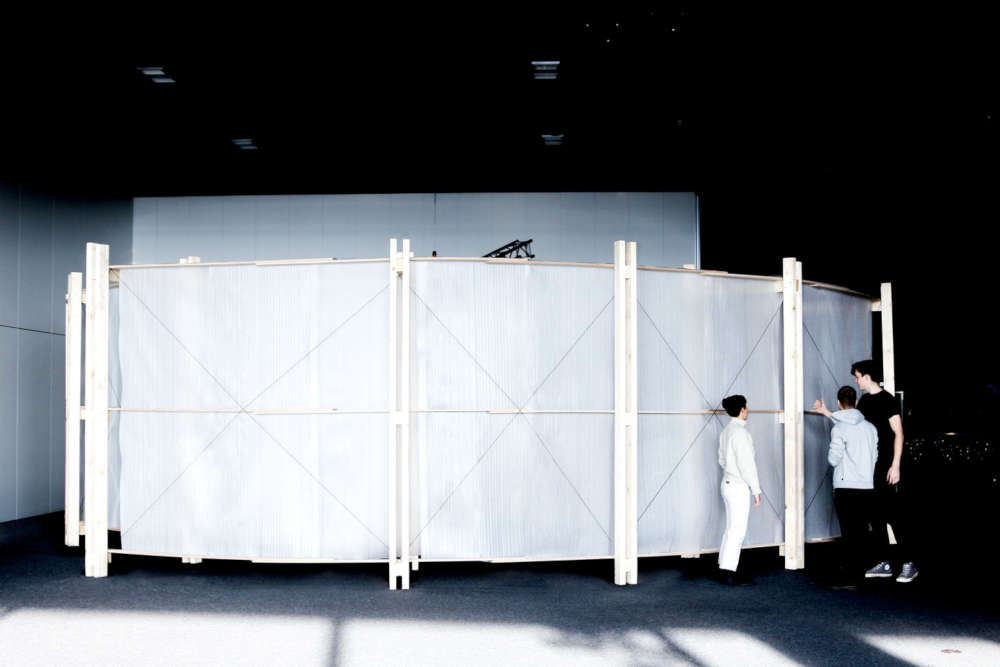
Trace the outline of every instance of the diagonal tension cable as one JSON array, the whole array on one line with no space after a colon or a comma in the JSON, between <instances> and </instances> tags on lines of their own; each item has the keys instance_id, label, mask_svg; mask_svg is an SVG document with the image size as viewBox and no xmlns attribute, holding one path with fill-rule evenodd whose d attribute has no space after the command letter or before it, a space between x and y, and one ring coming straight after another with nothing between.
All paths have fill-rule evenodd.
<instances>
[{"instance_id":1,"label":"diagonal tension cable","mask_svg":"<svg viewBox=\"0 0 1000 667\"><path fill-rule=\"evenodd\" d=\"M262 431L278 444L280 448L310 475L318 485L346 510L369 533L385 546L384 542L366 525L331 491L314 476L272 435L260 425L246 409L249 404L243 406L223 384L193 353L180 339L127 283L119 278L119 283L126 288L156 321L180 346L186 353L222 390L238 407L239 411L224 427L167 486L123 533L127 533L149 512L219 438L241 414L245 414L260 427ZM377 298L388 286L381 289L353 313L338 325L315 346L270 384L259 394L252 399L251 403L284 377L289 372L328 340L348 322L356 316Z\"/></svg>"},{"instance_id":2,"label":"diagonal tension cable","mask_svg":"<svg viewBox=\"0 0 1000 667\"><path fill-rule=\"evenodd\" d=\"M422 533L440 512L497 443L509 427L518 416L525 417L523 411L525 407L550 378L613 302L613 297L607 302L521 405L516 402L462 342L420 296L412 287L410 291L484 374L498 389L516 410L513 416L443 501L414 537L410 544L414 544ZM611 539L607 532L583 497L529 420L525 420L563 477L586 508L604 534Z\"/></svg>"},{"instance_id":3,"label":"diagonal tension cable","mask_svg":"<svg viewBox=\"0 0 1000 667\"><path fill-rule=\"evenodd\" d=\"M246 407L250 406L276 384L332 337L364 310L384 292L388 289L388 284L377 292L333 329L299 359L290 366L272 382L246 403Z\"/></svg>"},{"instance_id":4,"label":"diagonal tension cable","mask_svg":"<svg viewBox=\"0 0 1000 667\"><path fill-rule=\"evenodd\" d=\"M694 446L709 423L714 419L721 421L719 417L714 411L719 409L721 405L721 399L718 405L711 407L713 412L692 441L687 447L682 455L639 516L639 521L646 514L652 504L675 473L683 461ZM737 373L724 392L724 396L731 390L753 356L781 310L783 303L781 299L775 312L770 319ZM678 357L678 362L709 406L713 406L707 399ZM663 336L650 315L642 307L643 311L653 324L663 341L676 357L676 353ZM762 494L777 517L781 519L767 495L762 489Z\"/></svg>"},{"instance_id":5,"label":"diagonal tension cable","mask_svg":"<svg viewBox=\"0 0 1000 667\"><path fill-rule=\"evenodd\" d=\"M819 356L834 382L834 386L840 384L823 354L822 350L804 322L803 323L803 329L810 339L816 349Z\"/></svg>"}]
</instances>

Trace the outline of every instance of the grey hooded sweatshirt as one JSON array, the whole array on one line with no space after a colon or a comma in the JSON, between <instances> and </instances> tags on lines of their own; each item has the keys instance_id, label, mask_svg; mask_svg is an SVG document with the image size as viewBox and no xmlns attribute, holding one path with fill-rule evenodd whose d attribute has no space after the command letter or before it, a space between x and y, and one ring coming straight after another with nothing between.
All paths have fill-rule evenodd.
<instances>
[{"instance_id":1,"label":"grey hooded sweatshirt","mask_svg":"<svg viewBox=\"0 0 1000 667\"><path fill-rule=\"evenodd\" d=\"M865 420L863 415L858 409L835 411L832 416L834 423L832 430L828 458L829 464L833 466L833 488L872 489L874 470L878 454L878 435L876 427Z\"/></svg>"}]
</instances>

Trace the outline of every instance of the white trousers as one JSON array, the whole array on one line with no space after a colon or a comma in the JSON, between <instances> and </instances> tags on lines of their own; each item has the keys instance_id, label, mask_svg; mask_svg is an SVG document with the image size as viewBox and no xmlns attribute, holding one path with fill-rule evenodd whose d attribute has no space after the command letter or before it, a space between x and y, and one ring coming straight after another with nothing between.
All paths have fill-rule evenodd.
<instances>
[{"instance_id":1,"label":"white trousers","mask_svg":"<svg viewBox=\"0 0 1000 667\"><path fill-rule=\"evenodd\" d=\"M723 498L726 510L726 527L723 537L719 555L719 568L735 572L737 568L743 541L746 533L750 506L750 490L748 485L740 480L725 476L721 484L721 494Z\"/></svg>"}]
</instances>

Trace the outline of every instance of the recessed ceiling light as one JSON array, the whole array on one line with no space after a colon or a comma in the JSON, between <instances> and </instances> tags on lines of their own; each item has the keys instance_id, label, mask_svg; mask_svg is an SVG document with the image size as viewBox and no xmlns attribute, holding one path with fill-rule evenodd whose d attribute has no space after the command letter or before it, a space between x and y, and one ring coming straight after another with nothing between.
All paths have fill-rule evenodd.
<instances>
[{"instance_id":1,"label":"recessed ceiling light","mask_svg":"<svg viewBox=\"0 0 1000 667\"><path fill-rule=\"evenodd\" d=\"M143 74L149 76L164 76L165 73L162 67L139 67L138 70Z\"/></svg>"},{"instance_id":2,"label":"recessed ceiling light","mask_svg":"<svg viewBox=\"0 0 1000 667\"><path fill-rule=\"evenodd\" d=\"M247 145L253 145L253 139L249 138L238 138L231 141L238 146Z\"/></svg>"},{"instance_id":3,"label":"recessed ceiling light","mask_svg":"<svg viewBox=\"0 0 1000 667\"><path fill-rule=\"evenodd\" d=\"M543 141L546 146L555 146L562 145L564 136L563 134L542 134L541 137Z\"/></svg>"},{"instance_id":4,"label":"recessed ceiling light","mask_svg":"<svg viewBox=\"0 0 1000 667\"><path fill-rule=\"evenodd\" d=\"M152 76L152 81L159 84L170 84L177 82L173 78L165 76Z\"/></svg>"},{"instance_id":5,"label":"recessed ceiling light","mask_svg":"<svg viewBox=\"0 0 1000 667\"><path fill-rule=\"evenodd\" d=\"M534 78L537 80L553 80L557 78L558 73L558 69L561 63L557 60L549 61L531 61L534 72Z\"/></svg>"},{"instance_id":6,"label":"recessed ceiling light","mask_svg":"<svg viewBox=\"0 0 1000 667\"><path fill-rule=\"evenodd\" d=\"M253 145L241 145L238 147L242 150L256 150L260 149L257 146Z\"/></svg>"}]
</instances>

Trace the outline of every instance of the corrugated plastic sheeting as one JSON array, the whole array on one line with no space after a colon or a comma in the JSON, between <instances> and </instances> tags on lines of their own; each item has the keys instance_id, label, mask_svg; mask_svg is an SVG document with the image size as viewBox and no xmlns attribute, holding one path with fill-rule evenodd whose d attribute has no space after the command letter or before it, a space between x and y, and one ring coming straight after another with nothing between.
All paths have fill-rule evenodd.
<instances>
[{"instance_id":1,"label":"corrugated plastic sheeting","mask_svg":"<svg viewBox=\"0 0 1000 667\"><path fill-rule=\"evenodd\" d=\"M639 411L690 411L720 408L722 397L736 393L745 395L752 410L782 410L783 361L781 299L774 282L669 272L640 271L638 277ZM719 490L721 471L717 463L718 435L729 419L727 415L639 415L639 554L692 552L719 547L725 523L724 507ZM782 543L784 499L783 427L774 414L752 414L748 423L755 445L758 472L764 496L761 507L752 511L745 546Z\"/></svg>"},{"instance_id":2,"label":"corrugated plastic sheeting","mask_svg":"<svg viewBox=\"0 0 1000 667\"><path fill-rule=\"evenodd\" d=\"M613 410L613 271L605 267L532 266L458 262L415 263L412 268L413 366L411 404L414 409L448 409ZM583 557L611 555L613 483L613 414L500 414L439 412L414 415L413 435L415 452L412 508L414 545L425 558Z\"/></svg>"},{"instance_id":3,"label":"corrugated plastic sheeting","mask_svg":"<svg viewBox=\"0 0 1000 667\"><path fill-rule=\"evenodd\" d=\"M121 270L121 401L125 409L282 410L292 409L385 410L387 405L387 271L385 263L125 269ZM386 414L269 415L226 412L202 413L124 412L121 416L121 515L123 548L140 551L259 558L314 558L365 559L386 557L387 497Z\"/></svg>"},{"instance_id":4,"label":"corrugated plastic sheeting","mask_svg":"<svg viewBox=\"0 0 1000 667\"><path fill-rule=\"evenodd\" d=\"M857 388L849 369L854 361L872 358L872 313L869 299L830 290L806 286L803 291L804 400L806 409L810 409L815 399L823 397L829 409L837 410L836 395L839 387L846 385ZM806 540L840 535L840 530L833 506L831 477L832 471L827 461L831 422L818 415L805 415L805 464Z\"/></svg>"},{"instance_id":5,"label":"corrugated plastic sheeting","mask_svg":"<svg viewBox=\"0 0 1000 667\"><path fill-rule=\"evenodd\" d=\"M112 412L108 430L109 439L108 448L108 481L109 485L108 500L108 528L121 530L120 507L121 456L119 437L120 437L120 413ZM109 289L109 359L109 390L108 406L120 408L122 380L120 358L118 347L118 337L120 330L120 309L119 288ZM80 461L85 462L85 458L81 457ZM81 490L85 487L81 483Z\"/></svg>"}]
</instances>

